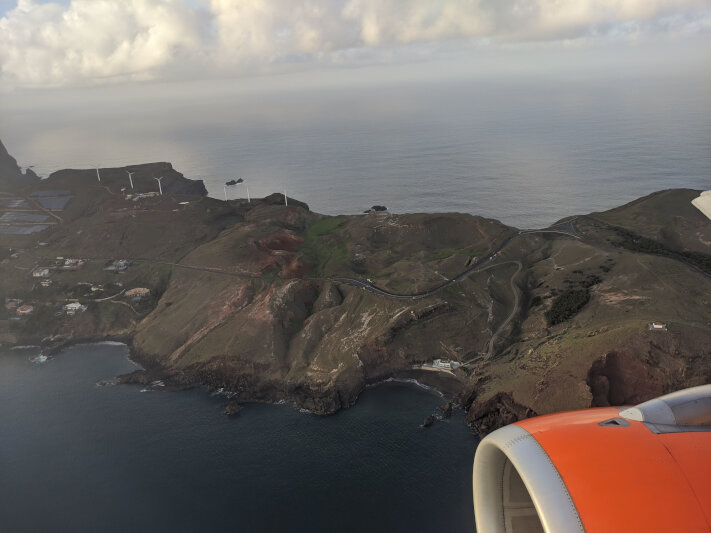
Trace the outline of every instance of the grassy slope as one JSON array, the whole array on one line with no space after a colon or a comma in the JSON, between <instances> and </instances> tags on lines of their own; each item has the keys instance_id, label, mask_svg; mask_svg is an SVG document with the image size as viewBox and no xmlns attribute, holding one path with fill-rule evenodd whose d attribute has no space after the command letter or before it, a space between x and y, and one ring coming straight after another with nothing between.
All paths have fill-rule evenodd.
<instances>
[{"instance_id":1,"label":"grassy slope","mask_svg":"<svg viewBox=\"0 0 711 533\"><path fill-rule=\"evenodd\" d=\"M673 189L654 193L625 205L602 213L594 213L591 217L609 224L627 229L637 234L657 241L675 250L687 250L708 253L711 248L711 226L707 217L691 204L691 200L699 195L700 191L687 189Z\"/></svg>"}]
</instances>

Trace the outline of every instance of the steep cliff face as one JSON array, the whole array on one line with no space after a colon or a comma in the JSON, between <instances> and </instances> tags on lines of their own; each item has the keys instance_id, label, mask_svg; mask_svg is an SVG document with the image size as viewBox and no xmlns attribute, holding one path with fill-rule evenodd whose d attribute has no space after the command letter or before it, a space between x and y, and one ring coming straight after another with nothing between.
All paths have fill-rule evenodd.
<instances>
[{"instance_id":1,"label":"steep cliff face","mask_svg":"<svg viewBox=\"0 0 711 533\"><path fill-rule=\"evenodd\" d=\"M466 297L459 293L409 301L380 296L325 277L331 272L358 276L351 270L361 268L363 262L353 261L356 250L379 269L415 262L397 248L413 245L412 239L432 239L432 232L422 232L420 227L428 222L426 215L381 218L355 217L326 218L299 207L263 204L246 213L244 221L184 257L181 263L214 271L177 270L156 309L138 325L133 345L143 363L170 373L185 383L205 383L231 391L244 400L285 399L319 413L330 413L352 404L366 384L391 377L437 357L457 359L483 343L481 332L487 330L488 313L483 312L489 302L463 304ZM500 224L459 214L471 231L462 231L459 239L444 239L442 245L468 249L491 242L501 231ZM390 253L389 265L374 252L369 241L378 225L386 222L384 230L398 232L401 239ZM484 277L463 283L467 291L486 293ZM410 278L413 288L422 283L422 266ZM434 258L425 275L431 276L444 259ZM458 389L466 376L447 375ZM447 258L455 252L445 248ZM318 269L320 276L308 275Z\"/></svg>"},{"instance_id":2,"label":"steep cliff face","mask_svg":"<svg viewBox=\"0 0 711 533\"><path fill-rule=\"evenodd\" d=\"M0 139L0 191L14 191L19 189L31 187L39 179L35 173L29 168L23 173L16 160L8 152Z\"/></svg>"}]
</instances>

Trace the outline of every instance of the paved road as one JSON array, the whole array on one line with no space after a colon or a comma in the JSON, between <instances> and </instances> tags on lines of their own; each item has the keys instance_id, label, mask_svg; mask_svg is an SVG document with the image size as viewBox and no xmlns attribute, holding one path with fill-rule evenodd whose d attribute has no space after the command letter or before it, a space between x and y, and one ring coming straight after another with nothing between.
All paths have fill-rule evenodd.
<instances>
[{"instance_id":1,"label":"paved road","mask_svg":"<svg viewBox=\"0 0 711 533\"><path fill-rule=\"evenodd\" d=\"M491 264L509 244L513 240L521 235L536 233L556 233L568 235L577 239L581 238L577 232L573 223L575 219L541 229L521 230L509 236L492 252L487 256L474 262L465 270L457 276L429 290L417 293L407 294L397 294L381 288L366 280L344 277L330 277L294 278L294 280L313 281L328 281L352 286L382 297L398 300L418 300L431 296L440 291L464 280L475 271L483 271L507 264L517 264L518 268L509 281L514 298L514 304L511 312L506 319L492 336L487 345L487 358L492 357L495 340L514 318L519 309L519 295L515 285L515 279L523 267L521 261L509 261ZM264 280L264 276L231 272L215 268L187 265L180 263L139 259L129 259L135 263L155 264L228 276L241 279Z\"/></svg>"},{"instance_id":2,"label":"paved road","mask_svg":"<svg viewBox=\"0 0 711 533\"><path fill-rule=\"evenodd\" d=\"M514 303L511 312L504 322L499 327L493 334L489 341L487 346L486 357L491 358L493 354L494 345L497 338L505 329L518 313L520 305L520 299L518 291L515 284L515 279L521 271L523 267L522 263L519 261L508 261L508 262L495 265L496 266L500 266L506 264L517 264L517 269L510 279L510 286L514 299Z\"/></svg>"},{"instance_id":3,"label":"paved road","mask_svg":"<svg viewBox=\"0 0 711 533\"><path fill-rule=\"evenodd\" d=\"M464 280L476 271L488 269L482 267L494 261L508 244L518 236L536 233L553 233L564 234L577 239L581 238L573 226L574 219L542 229L521 230L509 236L493 251L485 257L474 262L466 269L457 276L438 285L426 291L407 294L398 294L379 287L367 280L347 277L327 277L291 278L295 280L314 281L328 281L348 285L386 298L400 300L416 300L428 297L446 288ZM215 268L187 265L180 263L138 259L129 259L133 262L165 265L174 267L223 275L244 279L264 279L263 276L231 272ZM493 266L507 263L497 263Z\"/></svg>"},{"instance_id":4,"label":"paved road","mask_svg":"<svg viewBox=\"0 0 711 533\"><path fill-rule=\"evenodd\" d=\"M457 276L424 292L409 294L397 294L378 287L366 280L342 277L334 278L321 278L326 280L350 285L387 298L403 300L415 300L431 296L445 288L464 280L470 275L495 259L512 240L521 235L537 233L552 233L563 234L578 239L582 238L577 231L574 225L575 218L546 228L521 230L511 235L501 243L499 247L484 258L472 263L469 267Z\"/></svg>"},{"instance_id":5,"label":"paved road","mask_svg":"<svg viewBox=\"0 0 711 533\"><path fill-rule=\"evenodd\" d=\"M578 232L574 224L577 217L553 225L546 228L540 229L520 230L519 235L535 233L555 233L567 235L577 239L582 240L582 236Z\"/></svg>"}]
</instances>

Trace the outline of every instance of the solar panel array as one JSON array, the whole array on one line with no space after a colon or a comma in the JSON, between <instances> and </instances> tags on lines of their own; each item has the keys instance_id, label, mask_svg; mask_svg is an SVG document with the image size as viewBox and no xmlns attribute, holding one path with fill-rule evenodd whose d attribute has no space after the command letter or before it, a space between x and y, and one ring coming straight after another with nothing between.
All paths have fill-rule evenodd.
<instances>
[{"instance_id":1,"label":"solar panel array","mask_svg":"<svg viewBox=\"0 0 711 533\"><path fill-rule=\"evenodd\" d=\"M71 197L66 196L64 197L56 197L46 198L46 197L38 199L39 203L46 209L59 211L64 209L69 201Z\"/></svg>"},{"instance_id":2,"label":"solar panel array","mask_svg":"<svg viewBox=\"0 0 711 533\"><path fill-rule=\"evenodd\" d=\"M24 226L0 226L0 234L13 235L25 235L34 233L42 231L49 227L46 225L26 225Z\"/></svg>"},{"instance_id":3,"label":"solar panel array","mask_svg":"<svg viewBox=\"0 0 711 533\"><path fill-rule=\"evenodd\" d=\"M36 191L31 194L31 196L36 197L50 197L71 196L71 190L39 190L41 191Z\"/></svg>"},{"instance_id":4,"label":"solar panel array","mask_svg":"<svg viewBox=\"0 0 711 533\"><path fill-rule=\"evenodd\" d=\"M38 213L14 212L5 212L0 218L0 223L25 222L45 222L49 218L47 215Z\"/></svg>"}]
</instances>

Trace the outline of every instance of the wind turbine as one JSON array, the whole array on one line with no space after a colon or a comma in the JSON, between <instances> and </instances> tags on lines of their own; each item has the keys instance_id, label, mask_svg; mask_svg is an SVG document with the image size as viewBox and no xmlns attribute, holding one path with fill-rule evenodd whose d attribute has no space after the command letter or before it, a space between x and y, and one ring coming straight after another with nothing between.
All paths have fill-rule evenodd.
<instances>
[{"instance_id":1,"label":"wind turbine","mask_svg":"<svg viewBox=\"0 0 711 533\"><path fill-rule=\"evenodd\" d=\"M251 203L250 195L248 185L244 179L240 178L234 183L238 185L241 184L245 184L247 195L248 203L252 204Z\"/></svg>"},{"instance_id":2,"label":"wind turbine","mask_svg":"<svg viewBox=\"0 0 711 533\"><path fill-rule=\"evenodd\" d=\"M163 176L156 178L154 176L154 178L158 183L159 189L159 193L160 195L164 194L162 192L161 180L162 180L164 176Z\"/></svg>"},{"instance_id":3,"label":"wind turbine","mask_svg":"<svg viewBox=\"0 0 711 533\"><path fill-rule=\"evenodd\" d=\"M288 201L286 192L286 188L284 185L284 198L285 206L288 206Z\"/></svg>"},{"instance_id":4,"label":"wind turbine","mask_svg":"<svg viewBox=\"0 0 711 533\"><path fill-rule=\"evenodd\" d=\"M131 172L127 171L125 172L127 173L129 178L130 184L132 191L134 188L134 187L132 179L132 175L136 173L136 171Z\"/></svg>"},{"instance_id":5,"label":"wind turbine","mask_svg":"<svg viewBox=\"0 0 711 533\"><path fill-rule=\"evenodd\" d=\"M98 181L101 182L100 173L99 167L97 165L96 169L96 173Z\"/></svg>"},{"instance_id":6,"label":"wind turbine","mask_svg":"<svg viewBox=\"0 0 711 533\"><path fill-rule=\"evenodd\" d=\"M252 203L251 202L248 186L243 178L239 178L236 180L233 179L227 182L223 185L224 195L225 201L227 200L227 196L226 191L227 186L233 186L245 183L247 194L248 203Z\"/></svg>"}]
</instances>

